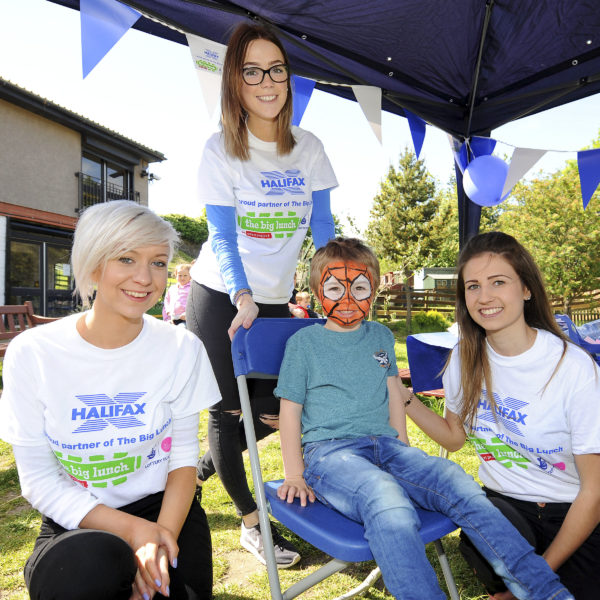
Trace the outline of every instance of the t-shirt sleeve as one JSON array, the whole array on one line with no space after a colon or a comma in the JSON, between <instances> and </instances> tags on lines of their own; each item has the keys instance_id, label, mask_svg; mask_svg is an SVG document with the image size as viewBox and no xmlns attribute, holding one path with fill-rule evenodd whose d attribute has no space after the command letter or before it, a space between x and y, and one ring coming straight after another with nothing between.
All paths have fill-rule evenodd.
<instances>
[{"instance_id":1,"label":"t-shirt sleeve","mask_svg":"<svg viewBox=\"0 0 600 600\"><path fill-rule=\"evenodd\" d=\"M451 356L450 361L442 377L445 397L445 404L448 410L456 414L460 414L462 399L462 394L460 382L460 364L458 346L451 351Z\"/></svg>"},{"instance_id":2,"label":"t-shirt sleeve","mask_svg":"<svg viewBox=\"0 0 600 600\"><path fill-rule=\"evenodd\" d=\"M280 398L284 398L300 404L304 404L306 398L307 384L307 371L304 356L305 350L299 342L298 336L294 335L287 342L285 351L279 375L277 386L274 391L274 395Z\"/></svg>"},{"instance_id":3,"label":"t-shirt sleeve","mask_svg":"<svg viewBox=\"0 0 600 600\"><path fill-rule=\"evenodd\" d=\"M577 378L572 377L572 371L568 376L573 383L573 390L566 405L568 425L571 432L571 440L573 455L600 453L600 369L594 365L589 357L585 355L582 370ZM582 383L577 385L577 381Z\"/></svg>"},{"instance_id":4,"label":"t-shirt sleeve","mask_svg":"<svg viewBox=\"0 0 600 600\"><path fill-rule=\"evenodd\" d=\"M0 438L13 445L30 446L36 446L48 443L45 435L44 406L41 396L43 392L43 387L36 377L37 372L35 347L30 343L30 334L26 331L12 340L6 352L3 364L3 381L4 387L0 400Z\"/></svg>"},{"instance_id":5,"label":"t-shirt sleeve","mask_svg":"<svg viewBox=\"0 0 600 600\"><path fill-rule=\"evenodd\" d=\"M314 158L312 163L311 182L312 191L316 191L334 188L338 186L338 182L334 172L333 168L322 143L316 136L312 136L314 142L312 150Z\"/></svg>"},{"instance_id":6,"label":"t-shirt sleeve","mask_svg":"<svg viewBox=\"0 0 600 600\"><path fill-rule=\"evenodd\" d=\"M198 180L199 198L203 206L204 205L235 206L234 184L234 172L227 159L220 134L214 134L206 143L198 170Z\"/></svg>"},{"instance_id":7,"label":"t-shirt sleeve","mask_svg":"<svg viewBox=\"0 0 600 600\"><path fill-rule=\"evenodd\" d=\"M190 332L181 330L184 337L184 342L179 349L181 359L178 364L177 374L174 378L174 387L171 392L171 410L174 419L180 419L198 412L213 405L221 400L221 396L208 355L202 342Z\"/></svg>"}]
</instances>

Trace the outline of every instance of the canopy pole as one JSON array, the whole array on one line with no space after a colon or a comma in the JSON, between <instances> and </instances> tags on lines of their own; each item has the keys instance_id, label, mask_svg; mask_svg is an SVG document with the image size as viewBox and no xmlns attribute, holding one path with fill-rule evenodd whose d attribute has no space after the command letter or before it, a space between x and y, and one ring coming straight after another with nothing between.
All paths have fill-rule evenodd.
<instances>
[{"instance_id":1,"label":"canopy pole","mask_svg":"<svg viewBox=\"0 0 600 600\"><path fill-rule=\"evenodd\" d=\"M481 34L478 54L474 74L472 87L468 104L468 114L465 134L465 138L470 137L470 130L475 104L476 95L479 79L484 45L487 35L494 0L486 0L486 11Z\"/></svg>"}]
</instances>

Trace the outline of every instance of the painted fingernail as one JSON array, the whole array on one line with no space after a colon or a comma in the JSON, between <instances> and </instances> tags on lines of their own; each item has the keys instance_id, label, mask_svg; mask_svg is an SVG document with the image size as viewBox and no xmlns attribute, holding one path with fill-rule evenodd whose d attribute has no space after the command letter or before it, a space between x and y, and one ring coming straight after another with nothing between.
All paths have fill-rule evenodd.
<instances>
[{"instance_id":1,"label":"painted fingernail","mask_svg":"<svg viewBox=\"0 0 600 600\"><path fill-rule=\"evenodd\" d=\"M177 568L178 562L178 561L177 557L175 557L172 562L172 564L173 568Z\"/></svg>"},{"instance_id":2,"label":"painted fingernail","mask_svg":"<svg viewBox=\"0 0 600 600\"><path fill-rule=\"evenodd\" d=\"M144 593L143 596L144 600L150 600L150 597L148 593Z\"/></svg>"},{"instance_id":3,"label":"painted fingernail","mask_svg":"<svg viewBox=\"0 0 600 600\"><path fill-rule=\"evenodd\" d=\"M168 585L166 588L166 595L167 597L170 596L170 589Z\"/></svg>"},{"instance_id":4,"label":"painted fingernail","mask_svg":"<svg viewBox=\"0 0 600 600\"><path fill-rule=\"evenodd\" d=\"M154 581L157 587L160 588L161 586L161 580L157 579L154 580Z\"/></svg>"}]
</instances>

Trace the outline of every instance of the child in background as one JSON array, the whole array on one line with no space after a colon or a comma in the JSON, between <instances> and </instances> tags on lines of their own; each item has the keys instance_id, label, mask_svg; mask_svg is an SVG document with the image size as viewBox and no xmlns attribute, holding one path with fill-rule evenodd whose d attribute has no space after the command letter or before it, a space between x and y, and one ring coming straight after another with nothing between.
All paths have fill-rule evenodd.
<instances>
[{"instance_id":1,"label":"child in background","mask_svg":"<svg viewBox=\"0 0 600 600\"><path fill-rule=\"evenodd\" d=\"M317 497L351 519L365 524L365 535L389 591L395 598L407 600L436 600L444 597L418 532L420 524L414 506L443 513L459 525L517 597L523 600L572 600L573 596L561 585L558 577L484 494L479 485L456 464L409 446L404 411L414 396L400 384L395 358L393 334L383 325L365 320L379 283L379 264L373 252L359 240L338 238L317 251L311 263L310 285L328 317L325 325L316 324L300 330L288 340L275 394L281 398L280 421L281 445L286 477L277 494L291 503L298 496L303 506Z\"/></svg>"},{"instance_id":2,"label":"child in background","mask_svg":"<svg viewBox=\"0 0 600 600\"><path fill-rule=\"evenodd\" d=\"M190 274L191 264L180 264L176 266L175 275L177 283L170 286L166 293L163 308L163 321L170 322L175 325L185 324L186 320L186 307L188 295L190 290L191 278Z\"/></svg>"},{"instance_id":3,"label":"child in background","mask_svg":"<svg viewBox=\"0 0 600 600\"><path fill-rule=\"evenodd\" d=\"M308 318L319 318L319 316L316 312L311 309L310 304L311 298L309 292L301 291L296 294L296 301L297 305L305 309L308 314Z\"/></svg>"}]
</instances>

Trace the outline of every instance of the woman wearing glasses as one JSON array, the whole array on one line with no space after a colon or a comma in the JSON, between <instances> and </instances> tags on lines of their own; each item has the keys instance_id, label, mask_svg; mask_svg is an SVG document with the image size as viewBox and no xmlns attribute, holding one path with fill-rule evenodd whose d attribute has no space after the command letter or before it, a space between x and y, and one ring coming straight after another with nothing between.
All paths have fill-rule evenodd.
<instances>
[{"instance_id":1,"label":"woman wearing glasses","mask_svg":"<svg viewBox=\"0 0 600 600\"><path fill-rule=\"evenodd\" d=\"M214 134L206 143L199 171L201 200L206 208L209 237L191 271L192 281L187 314L188 327L204 342L220 388L222 401L210 409L208 434L210 450L198 463L198 477L200 485L216 471L242 519L241 545L264 563L257 508L247 483L242 457L245 443L238 392L232 366L230 341L239 326L248 328L256 317L289 317L288 301L291 295L298 254L309 226L317 248L335 235L328 192L338 183L320 141L313 134L291 125L293 107L288 58L281 43L270 30L260 26L243 24L234 31L230 39L223 67L221 132ZM251 393L257 438L262 439L278 427L279 401L272 396L273 383L257 382ZM293 545L273 531L278 567L285 568L297 563L300 557Z\"/></svg>"}]
</instances>

